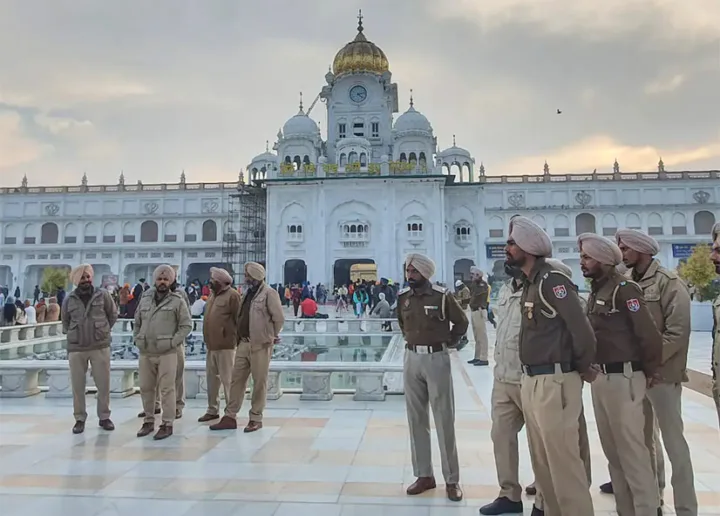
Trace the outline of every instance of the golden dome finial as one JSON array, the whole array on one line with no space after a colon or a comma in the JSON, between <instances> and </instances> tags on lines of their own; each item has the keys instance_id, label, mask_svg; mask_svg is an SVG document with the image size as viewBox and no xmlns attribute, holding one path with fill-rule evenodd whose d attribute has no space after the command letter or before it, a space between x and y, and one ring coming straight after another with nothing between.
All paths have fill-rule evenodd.
<instances>
[{"instance_id":1,"label":"golden dome finial","mask_svg":"<svg viewBox=\"0 0 720 516\"><path fill-rule=\"evenodd\" d=\"M363 20L362 9L359 9L358 20L358 32L363 32L363 28L362 21Z\"/></svg>"}]
</instances>

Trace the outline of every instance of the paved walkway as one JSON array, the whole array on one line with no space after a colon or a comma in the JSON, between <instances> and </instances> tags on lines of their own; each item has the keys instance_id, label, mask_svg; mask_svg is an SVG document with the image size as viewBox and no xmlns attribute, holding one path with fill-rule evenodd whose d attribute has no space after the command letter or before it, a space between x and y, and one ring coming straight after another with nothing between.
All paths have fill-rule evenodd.
<instances>
[{"instance_id":1,"label":"paved walkway","mask_svg":"<svg viewBox=\"0 0 720 516\"><path fill-rule=\"evenodd\" d=\"M413 479L403 396L390 396L386 402L354 402L350 397L337 395L331 402L302 402L292 394L268 403L264 429L251 435L229 431L214 433L195 420L205 411L201 400L190 400L183 419L176 422L174 437L159 442L134 437L141 421L135 417L140 407L139 396L111 401L117 430L109 434L96 428L96 420L91 417L84 435L72 435L71 400L45 400L43 395L20 400L0 400L0 497L3 516L51 515L56 516L136 516L140 514L190 515L305 516L460 516L477 515L477 508L495 498L497 490L491 442L489 409L492 374L491 368L466 365L473 352L471 347L453 355L461 477L466 499L460 505L446 501L442 487L418 497L407 497L403 490ZM692 448L701 515L720 514L720 439L714 407L710 399L686 389L684 407L687 435ZM597 514L613 515L613 497L600 494L596 486L609 478L595 428L588 391L586 405L593 456L594 485L592 491ZM533 481L525 444L521 456L521 479L526 483ZM665 513L673 514L671 489L667 489ZM527 515L533 502L526 500ZM439 464L437 448L433 456Z\"/></svg>"}]
</instances>

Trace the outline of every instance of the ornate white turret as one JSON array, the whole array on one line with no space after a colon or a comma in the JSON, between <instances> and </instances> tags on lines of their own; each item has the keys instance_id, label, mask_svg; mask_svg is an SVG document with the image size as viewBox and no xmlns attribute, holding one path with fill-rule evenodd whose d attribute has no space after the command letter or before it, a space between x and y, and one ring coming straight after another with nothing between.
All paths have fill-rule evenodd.
<instances>
[{"instance_id":1,"label":"ornate white turret","mask_svg":"<svg viewBox=\"0 0 720 516\"><path fill-rule=\"evenodd\" d=\"M453 134L453 146L439 153L439 160L443 169L443 174L454 175L456 181L463 182L473 182L475 179L473 171L475 160L467 150L456 145L456 138Z\"/></svg>"},{"instance_id":2,"label":"ornate white turret","mask_svg":"<svg viewBox=\"0 0 720 516\"><path fill-rule=\"evenodd\" d=\"M396 120L393 129L393 160L401 162L416 163L423 171L427 170L428 160L432 168L432 151L436 143L433 134L432 126L426 117L414 108L413 93L411 89L409 109Z\"/></svg>"},{"instance_id":3,"label":"ornate white turret","mask_svg":"<svg viewBox=\"0 0 720 516\"><path fill-rule=\"evenodd\" d=\"M247 168L250 175L250 180L254 181L276 176L277 174L279 164L278 161L278 156L270 151L269 146L269 141L266 141L266 147L265 152L255 157L248 166Z\"/></svg>"}]
</instances>

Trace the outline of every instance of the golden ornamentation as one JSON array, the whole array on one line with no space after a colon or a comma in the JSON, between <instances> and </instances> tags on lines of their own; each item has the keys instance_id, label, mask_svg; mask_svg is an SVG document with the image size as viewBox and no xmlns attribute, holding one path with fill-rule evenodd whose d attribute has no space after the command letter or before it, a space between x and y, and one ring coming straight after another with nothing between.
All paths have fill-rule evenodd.
<instances>
[{"instance_id":1,"label":"golden ornamentation","mask_svg":"<svg viewBox=\"0 0 720 516\"><path fill-rule=\"evenodd\" d=\"M356 172L360 171L360 163L358 162L354 162L352 163L348 163L345 168L346 173L347 172Z\"/></svg>"},{"instance_id":2,"label":"golden ornamentation","mask_svg":"<svg viewBox=\"0 0 720 516\"><path fill-rule=\"evenodd\" d=\"M286 176L290 176L294 175L295 170L294 165L293 163L283 163L280 168L281 174L281 175Z\"/></svg>"},{"instance_id":3,"label":"golden ornamentation","mask_svg":"<svg viewBox=\"0 0 720 516\"><path fill-rule=\"evenodd\" d=\"M381 172L381 168L380 164L374 163L370 163L368 166L368 173L371 175L379 175Z\"/></svg>"},{"instance_id":4,"label":"golden ornamentation","mask_svg":"<svg viewBox=\"0 0 720 516\"><path fill-rule=\"evenodd\" d=\"M338 165L336 164L328 164L330 163L322 165L325 172L327 176L337 175L338 169Z\"/></svg>"},{"instance_id":5,"label":"golden ornamentation","mask_svg":"<svg viewBox=\"0 0 720 516\"><path fill-rule=\"evenodd\" d=\"M306 174L307 175L315 175L316 169L316 165L312 163L306 163L304 164L303 165L303 170Z\"/></svg>"}]
</instances>

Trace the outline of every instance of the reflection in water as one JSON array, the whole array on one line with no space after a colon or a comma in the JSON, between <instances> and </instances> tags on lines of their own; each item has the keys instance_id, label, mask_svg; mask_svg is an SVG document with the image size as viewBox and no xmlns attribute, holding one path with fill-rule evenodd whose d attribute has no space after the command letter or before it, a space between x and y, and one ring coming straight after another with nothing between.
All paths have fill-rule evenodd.
<instances>
[{"instance_id":1,"label":"reflection in water","mask_svg":"<svg viewBox=\"0 0 720 516\"><path fill-rule=\"evenodd\" d=\"M338 335L334 336L319 334L284 334L280 343L275 345L273 351L273 360L296 361L348 362L379 362L392 339L393 334L381 335ZM112 345L112 360L133 360L138 358L139 353L130 335L114 335ZM187 361L205 360L206 350L201 333L192 333L186 340L186 357ZM59 350L33 354L22 358L34 360L67 360L67 352L63 349Z\"/></svg>"}]
</instances>

